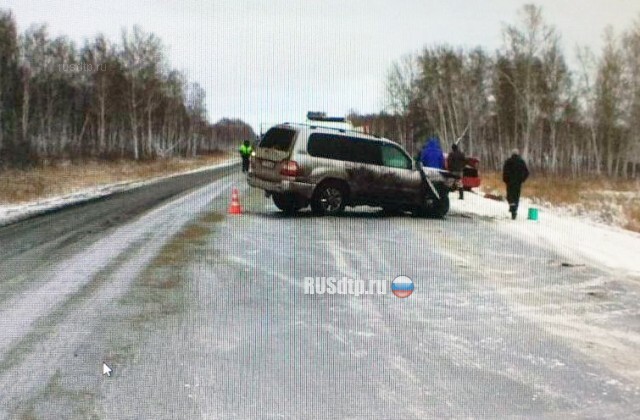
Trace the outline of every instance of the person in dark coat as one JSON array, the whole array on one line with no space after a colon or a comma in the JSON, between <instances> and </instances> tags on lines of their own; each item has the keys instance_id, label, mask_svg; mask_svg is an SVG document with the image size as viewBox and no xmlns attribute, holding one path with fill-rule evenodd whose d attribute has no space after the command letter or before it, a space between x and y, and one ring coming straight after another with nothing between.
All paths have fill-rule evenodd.
<instances>
[{"instance_id":1,"label":"person in dark coat","mask_svg":"<svg viewBox=\"0 0 640 420\"><path fill-rule=\"evenodd\" d=\"M466 165L466 157L464 153L460 150L457 144L453 144L451 147L451 151L447 157L447 167L450 172L460 177L456 184L459 190L459 199L462 200L464 199L464 188L462 182L463 172Z\"/></svg>"},{"instance_id":2,"label":"person in dark coat","mask_svg":"<svg viewBox=\"0 0 640 420\"><path fill-rule=\"evenodd\" d=\"M527 179L529 175L529 171L525 162L520 156L518 149L514 149L510 157L505 162L503 168L503 181L505 182L507 191L507 200L509 204L509 210L512 216L512 219L516 219L522 185Z\"/></svg>"},{"instance_id":3,"label":"person in dark coat","mask_svg":"<svg viewBox=\"0 0 640 420\"><path fill-rule=\"evenodd\" d=\"M422 150L420 157L423 166L428 167L440 169L444 169L444 157L443 152L440 146L439 139L436 137L432 137L427 142Z\"/></svg>"}]
</instances>

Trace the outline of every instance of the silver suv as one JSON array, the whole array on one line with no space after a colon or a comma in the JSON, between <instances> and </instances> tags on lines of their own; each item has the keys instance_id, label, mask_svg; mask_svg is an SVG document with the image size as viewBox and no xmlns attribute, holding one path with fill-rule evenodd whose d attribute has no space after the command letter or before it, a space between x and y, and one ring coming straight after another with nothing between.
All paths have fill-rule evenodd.
<instances>
[{"instance_id":1,"label":"silver suv","mask_svg":"<svg viewBox=\"0 0 640 420\"><path fill-rule=\"evenodd\" d=\"M443 217L449 209L448 193L456 177L447 172L423 167L414 163L406 151L397 144L389 140L355 131L304 124L292 124L286 123L272 127L266 132L252 156L248 178L249 185L265 190L278 208L286 213L292 213L310 205L313 212L320 215L334 215L343 211L346 206L368 205L382 208L389 213L409 211L416 215L434 217Z\"/></svg>"}]
</instances>

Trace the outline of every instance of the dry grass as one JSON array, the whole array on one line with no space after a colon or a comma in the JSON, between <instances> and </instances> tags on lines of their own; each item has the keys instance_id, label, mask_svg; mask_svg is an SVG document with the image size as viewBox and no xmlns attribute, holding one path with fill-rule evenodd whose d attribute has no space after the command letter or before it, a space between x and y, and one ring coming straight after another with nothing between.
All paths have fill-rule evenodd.
<instances>
[{"instance_id":1,"label":"dry grass","mask_svg":"<svg viewBox=\"0 0 640 420\"><path fill-rule=\"evenodd\" d=\"M159 318L176 314L185 306L183 285L186 279L185 272L186 266L193 258L195 253L202 252L202 248L207 246L207 238L213 230L216 223L225 219L223 214L211 212L203 215L182 229L164 245L154 260L141 276L134 289L132 300L136 301L137 314L132 317L132 323L140 325Z\"/></svg>"},{"instance_id":2,"label":"dry grass","mask_svg":"<svg viewBox=\"0 0 640 420\"><path fill-rule=\"evenodd\" d=\"M199 222L207 224L211 224L215 223L220 222L225 219L225 215L220 213L214 212L209 212L199 218Z\"/></svg>"},{"instance_id":3,"label":"dry grass","mask_svg":"<svg viewBox=\"0 0 640 420\"><path fill-rule=\"evenodd\" d=\"M636 205L632 206L626 210L626 214L628 221L626 228L640 233L640 204L636 203Z\"/></svg>"},{"instance_id":4,"label":"dry grass","mask_svg":"<svg viewBox=\"0 0 640 420\"><path fill-rule=\"evenodd\" d=\"M80 164L74 164L67 162L44 165L28 170L4 170L0 172L0 203L5 204L27 202L54 196L67 194L87 188L128 181L138 181L187 171L222 162L230 156L225 153L219 153L190 159L178 158L136 163L129 161L103 162L91 161Z\"/></svg>"},{"instance_id":5,"label":"dry grass","mask_svg":"<svg viewBox=\"0 0 640 420\"><path fill-rule=\"evenodd\" d=\"M179 265L189 260L190 247L197 245L203 244L207 234L210 232L210 228L199 223L195 223L188 226L181 231L167 244L163 248L156 258L154 265L161 266L166 266Z\"/></svg>"},{"instance_id":6,"label":"dry grass","mask_svg":"<svg viewBox=\"0 0 640 420\"><path fill-rule=\"evenodd\" d=\"M597 213L603 211L603 207L608 212L619 211L625 221L621 227L640 232L640 180L614 180L604 177L586 177L575 179L561 176L543 175L534 175L524 184L522 194L536 202L549 203L555 206L571 206L576 205L588 212ZM484 172L482 176L482 188L485 192L504 196L506 191L500 173L494 172Z\"/></svg>"},{"instance_id":7,"label":"dry grass","mask_svg":"<svg viewBox=\"0 0 640 420\"><path fill-rule=\"evenodd\" d=\"M153 273L143 276L142 283L147 286L156 287L163 289L176 287L181 282L176 277L175 273L179 272L178 268L182 266L192 258L192 254L202 247L207 245L207 238L216 223L221 222L225 217L223 214L215 212L209 212L199 216L196 220L185 227L180 231L166 244L162 248L159 253L155 258L151 266L164 271L168 270L173 275L167 280L158 280L160 277L153 275Z\"/></svg>"}]
</instances>

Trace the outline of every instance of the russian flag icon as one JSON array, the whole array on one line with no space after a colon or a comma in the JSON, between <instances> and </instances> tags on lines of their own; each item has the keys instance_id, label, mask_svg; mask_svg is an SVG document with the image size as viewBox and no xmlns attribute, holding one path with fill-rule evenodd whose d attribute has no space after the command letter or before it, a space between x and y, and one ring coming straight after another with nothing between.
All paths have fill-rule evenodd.
<instances>
[{"instance_id":1,"label":"russian flag icon","mask_svg":"<svg viewBox=\"0 0 640 420\"><path fill-rule=\"evenodd\" d=\"M414 284L410 278L406 276L397 276L393 281L391 285L391 289L394 295L399 298L405 298L409 296L413 293L414 289Z\"/></svg>"}]
</instances>

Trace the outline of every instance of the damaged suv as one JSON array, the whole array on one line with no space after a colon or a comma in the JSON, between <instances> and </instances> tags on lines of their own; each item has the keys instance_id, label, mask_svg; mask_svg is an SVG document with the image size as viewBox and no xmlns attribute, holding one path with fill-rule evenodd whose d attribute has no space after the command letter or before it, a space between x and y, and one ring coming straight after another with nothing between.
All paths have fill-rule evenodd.
<instances>
[{"instance_id":1,"label":"damaged suv","mask_svg":"<svg viewBox=\"0 0 640 420\"><path fill-rule=\"evenodd\" d=\"M278 208L286 213L293 213L310 205L313 212L319 215L335 215L340 213L348 206L366 205L383 208L388 214L409 211L416 215L431 217L443 217L449 210L448 192L455 181L455 176L445 171L417 166L405 150L392 141L356 131L310 124L293 124L285 123L273 127L266 132L252 156L248 178L249 185L265 190Z\"/></svg>"}]
</instances>

